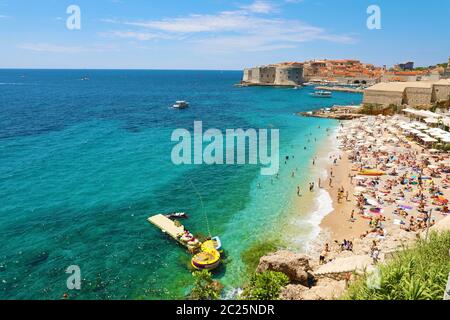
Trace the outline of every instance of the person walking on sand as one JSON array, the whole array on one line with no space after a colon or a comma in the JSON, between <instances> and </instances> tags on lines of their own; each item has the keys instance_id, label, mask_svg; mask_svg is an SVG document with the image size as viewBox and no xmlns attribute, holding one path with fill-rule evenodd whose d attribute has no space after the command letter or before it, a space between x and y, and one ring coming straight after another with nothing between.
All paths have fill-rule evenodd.
<instances>
[{"instance_id":1,"label":"person walking on sand","mask_svg":"<svg viewBox=\"0 0 450 320\"><path fill-rule=\"evenodd\" d=\"M325 263L326 262L326 258L328 254L329 250L329 246L327 242L323 250L320 255L319 260L319 264L321 265Z\"/></svg>"},{"instance_id":2,"label":"person walking on sand","mask_svg":"<svg viewBox=\"0 0 450 320\"><path fill-rule=\"evenodd\" d=\"M347 189L346 194L346 200L348 203L349 199L349 193Z\"/></svg>"},{"instance_id":3,"label":"person walking on sand","mask_svg":"<svg viewBox=\"0 0 450 320\"><path fill-rule=\"evenodd\" d=\"M318 187L321 188L321 178L319 178L318 181Z\"/></svg>"},{"instance_id":4,"label":"person walking on sand","mask_svg":"<svg viewBox=\"0 0 450 320\"><path fill-rule=\"evenodd\" d=\"M330 178L329 181L329 187L332 187L332 178Z\"/></svg>"}]
</instances>

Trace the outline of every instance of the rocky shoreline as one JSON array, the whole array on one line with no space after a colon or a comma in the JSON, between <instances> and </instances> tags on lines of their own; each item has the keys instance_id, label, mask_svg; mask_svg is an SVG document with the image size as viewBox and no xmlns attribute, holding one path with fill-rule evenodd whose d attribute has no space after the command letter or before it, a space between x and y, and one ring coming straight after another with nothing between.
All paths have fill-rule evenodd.
<instances>
[{"instance_id":1,"label":"rocky shoreline","mask_svg":"<svg viewBox=\"0 0 450 320\"><path fill-rule=\"evenodd\" d=\"M358 275L362 275L366 272L370 274L376 270L376 265L369 256L373 238L354 239L353 251L341 251L338 245L332 245L325 264L319 264L319 257L285 250L281 250L261 257L256 272L273 271L284 273L291 282L281 290L280 300L333 300L340 299L345 292L349 283L355 280ZM417 233L407 233L402 230L397 230L390 238L378 243L381 253L378 263L384 263L395 257L395 254L411 246L420 238L425 236L425 232ZM430 231L442 232L450 230L450 217L447 217L431 228Z\"/></svg>"},{"instance_id":2,"label":"rocky shoreline","mask_svg":"<svg viewBox=\"0 0 450 320\"><path fill-rule=\"evenodd\" d=\"M330 108L323 108L319 110L304 112L296 113L300 116L308 117L325 118L340 120L350 120L357 119L367 116L358 112L360 112L362 106L342 106L336 105Z\"/></svg>"}]
</instances>

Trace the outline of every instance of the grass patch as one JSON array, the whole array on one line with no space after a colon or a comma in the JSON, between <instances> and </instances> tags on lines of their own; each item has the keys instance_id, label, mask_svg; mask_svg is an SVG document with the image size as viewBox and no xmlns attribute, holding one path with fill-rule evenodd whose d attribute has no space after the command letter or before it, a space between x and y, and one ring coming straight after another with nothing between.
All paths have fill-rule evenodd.
<instances>
[{"instance_id":1,"label":"grass patch","mask_svg":"<svg viewBox=\"0 0 450 320\"><path fill-rule=\"evenodd\" d=\"M368 286L368 275L362 276L351 284L347 292L343 298L351 300L442 300L443 298L446 285L450 269L450 258L449 254L450 244L450 232L446 232L440 234L432 233L428 242L421 240L412 248L399 253L393 260L384 265L380 266L380 279L379 286Z\"/></svg>"},{"instance_id":2,"label":"grass patch","mask_svg":"<svg viewBox=\"0 0 450 320\"><path fill-rule=\"evenodd\" d=\"M259 263L260 258L265 255L269 253L275 252L283 247L282 246L281 242L276 240L267 240L265 241L258 241L249 246L246 250L241 253L241 258L247 267L247 270L251 273L253 273L257 267Z\"/></svg>"}]
</instances>

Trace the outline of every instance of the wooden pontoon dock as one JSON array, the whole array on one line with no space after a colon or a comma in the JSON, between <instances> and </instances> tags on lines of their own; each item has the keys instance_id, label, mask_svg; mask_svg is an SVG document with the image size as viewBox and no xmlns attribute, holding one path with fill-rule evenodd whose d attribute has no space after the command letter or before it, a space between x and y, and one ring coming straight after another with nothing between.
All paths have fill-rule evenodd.
<instances>
[{"instance_id":1,"label":"wooden pontoon dock","mask_svg":"<svg viewBox=\"0 0 450 320\"><path fill-rule=\"evenodd\" d=\"M181 225L177 226L175 222L161 214L159 214L148 218L148 221L157 227L181 244L186 247L186 244L181 241L179 235L184 233L185 232L185 228Z\"/></svg>"}]
</instances>

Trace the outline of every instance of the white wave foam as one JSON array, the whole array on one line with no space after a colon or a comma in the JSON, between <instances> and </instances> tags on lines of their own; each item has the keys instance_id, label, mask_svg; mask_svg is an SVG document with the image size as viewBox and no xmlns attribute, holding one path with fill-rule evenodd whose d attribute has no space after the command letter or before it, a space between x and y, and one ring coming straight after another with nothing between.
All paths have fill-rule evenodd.
<instances>
[{"instance_id":1,"label":"white wave foam","mask_svg":"<svg viewBox=\"0 0 450 320\"><path fill-rule=\"evenodd\" d=\"M312 212L310 216L309 221L315 228L313 238L317 237L320 232L320 225L323 219L334 210L333 201L329 193L324 189L320 189L319 194L315 199L316 209Z\"/></svg>"}]
</instances>

